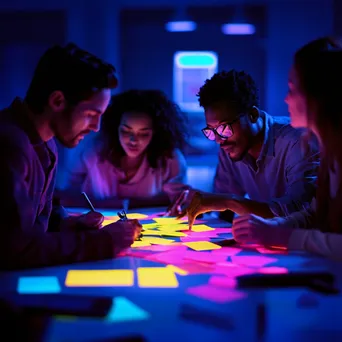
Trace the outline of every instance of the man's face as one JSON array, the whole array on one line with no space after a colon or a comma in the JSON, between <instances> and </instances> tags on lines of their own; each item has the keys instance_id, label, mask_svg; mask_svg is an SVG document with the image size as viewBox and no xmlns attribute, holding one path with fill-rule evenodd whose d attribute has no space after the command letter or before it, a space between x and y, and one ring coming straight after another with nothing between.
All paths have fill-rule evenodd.
<instances>
[{"instance_id":1,"label":"man's face","mask_svg":"<svg viewBox=\"0 0 342 342\"><path fill-rule=\"evenodd\" d=\"M56 116L53 122L53 129L55 136L65 147L72 148L78 145L83 138L92 131L95 132L99 131L101 117L107 108L110 101L111 94L109 89L104 89L91 96L88 100L80 102L74 107L65 110L57 115Z\"/></svg>"},{"instance_id":2,"label":"man's face","mask_svg":"<svg viewBox=\"0 0 342 342\"><path fill-rule=\"evenodd\" d=\"M253 138L250 127L250 123L247 117L246 113L240 113L232 106L226 103L218 103L205 109L205 115L207 128L215 129L216 128L223 124L231 124L230 127L232 131L232 136L227 139L223 139L215 132L215 141L219 144L221 148L227 152L233 161L238 161L242 160L252 146L252 142Z\"/></svg>"}]
</instances>

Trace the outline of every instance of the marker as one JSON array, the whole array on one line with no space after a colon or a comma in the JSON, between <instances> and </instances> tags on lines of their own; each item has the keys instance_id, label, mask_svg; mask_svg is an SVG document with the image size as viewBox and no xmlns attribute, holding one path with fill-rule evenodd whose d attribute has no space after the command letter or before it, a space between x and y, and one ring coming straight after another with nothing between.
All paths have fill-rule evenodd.
<instances>
[{"instance_id":1,"label":"marker","mask_svg":"<svg viewBox=\"0 0 342 342\"><path fill-rule=\"evenodd\" d=\"M86 200L90 210L94 212L95 212L95 209L93 205L85 192L82 192L82 194L85 199Z\"/></svg>"}]
</instances>

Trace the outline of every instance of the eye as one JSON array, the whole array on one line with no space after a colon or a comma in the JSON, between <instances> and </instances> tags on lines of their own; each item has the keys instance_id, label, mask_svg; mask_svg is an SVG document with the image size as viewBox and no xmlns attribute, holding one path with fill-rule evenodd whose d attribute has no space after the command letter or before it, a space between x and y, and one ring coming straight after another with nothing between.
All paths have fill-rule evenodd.
<instances>
[{"instance_id":1,"label":"eye","mask_svg":"<svg viewBox=\"0 0 342 342\"><path fill-rule=\"evenodd\" d=\"M120 131L121 134L126 136L130 135L130 131L126 130L121 128Z\"/></svg>"}]
</instances>

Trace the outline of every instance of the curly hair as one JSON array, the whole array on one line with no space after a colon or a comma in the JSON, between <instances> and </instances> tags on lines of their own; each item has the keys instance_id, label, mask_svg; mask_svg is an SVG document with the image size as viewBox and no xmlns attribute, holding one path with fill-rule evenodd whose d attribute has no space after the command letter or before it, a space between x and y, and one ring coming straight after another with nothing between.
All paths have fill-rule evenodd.
<instances>
[{"instance_id":1,"label":"curly hair","mask_svg":"<svg viewBox=\"0 0 342 342\"><path fill-rule=\"evenodd\" d=\"M114 165L119 166L120 160L125 154L119 140L119 134L118 129L123 114L129 112L139 112L148 114L152 118L153 128L153 137L146 151L149 164L152 168L156 168L160 160L165 167L166 158L171 158L175 149L183 149L187 140L187 119L185 115L175 103L170 100L162 91L156 90L130 90L113 96L112 95L111 104L103 115L100 132L98 137L101 143L101 154L103 158L111 161Z\"/></svg>"},{"instance_id":2,"label":"curly hair","mask_svg":"<svg viewBox=\"0 0 342 342\"><path fill-rule=\"evenodd\" d=\"M197 95L199 99L200 106L205 109L219 102L232 103L234 104L239 112L245 112L249 110L254 106L259 106L259 98L258 93L259 91L255 82L249 74L243 71L237 71L233 69L228 72L224 71L215 74L211 79L207 79L204 84L200 89Z\"/></svg>"},{"instance_id":3,"label":"curly hair","mask_svg":"<svg viewBox=\"0 0 342 342\"><path fill-rule=\"evenodd\" d=\"M59 90L63 92L65 98L70 106L75 106L80 102L88 99L96 92L103 89L113 89L117 87L118 81L114 66L103 61L94 55L80 48L72 42L64 46L54 46L48 49L41 57L35 69L33 77L26 94L25 100L31 110L36 113L42 113L52 92Z\"/></svg>"}]
</instances>

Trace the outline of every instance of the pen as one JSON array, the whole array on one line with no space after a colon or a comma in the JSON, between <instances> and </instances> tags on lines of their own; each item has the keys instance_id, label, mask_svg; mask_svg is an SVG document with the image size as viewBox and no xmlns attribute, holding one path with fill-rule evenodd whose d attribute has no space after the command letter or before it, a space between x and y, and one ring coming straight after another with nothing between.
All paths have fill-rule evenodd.
<instances>
[{"instance_id":1,"label":"pen","mask_svg":"<svg viewBox=\"0 0 342 342\"><path fill-rule=\"evenodd\" d=\"M86 200L90 210L94 212L95 212L95 209L93 205L85 192L82 192L82 194L85 199Z\"/></svg>"}]
</instances>

